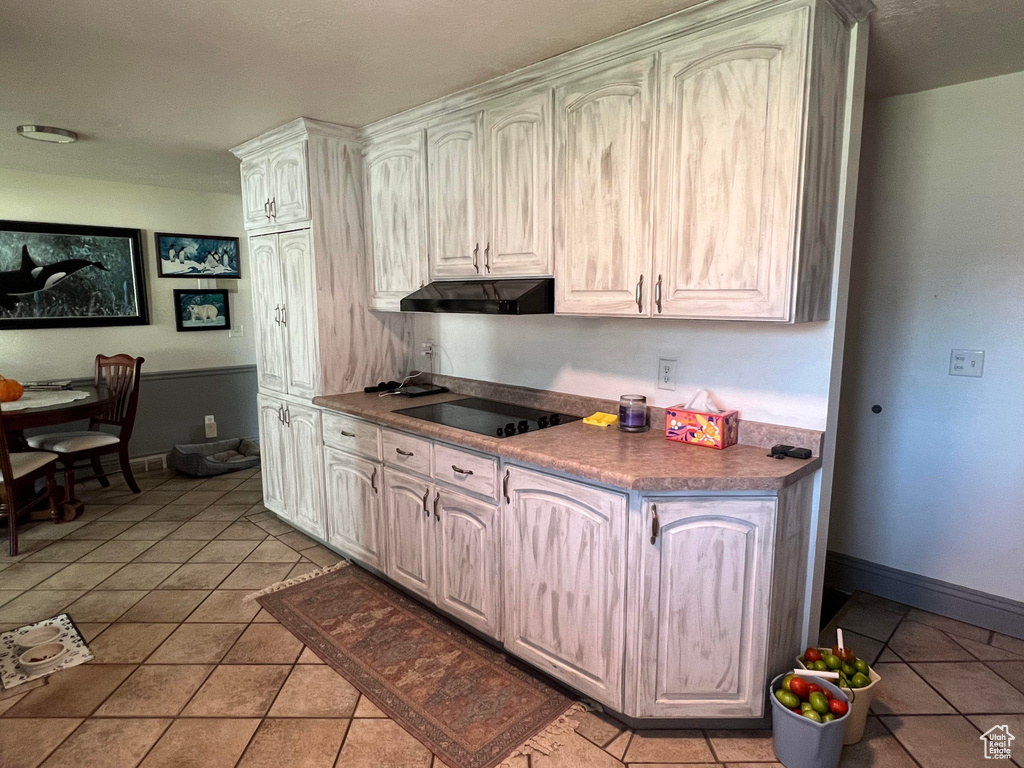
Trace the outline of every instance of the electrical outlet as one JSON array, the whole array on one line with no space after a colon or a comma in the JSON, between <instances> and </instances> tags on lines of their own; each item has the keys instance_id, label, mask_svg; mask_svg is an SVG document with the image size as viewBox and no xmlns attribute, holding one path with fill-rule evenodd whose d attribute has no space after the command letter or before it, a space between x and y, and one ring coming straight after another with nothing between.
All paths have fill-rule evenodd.
<instances>
[{"instance_id":1,"label":"electrical outlet","mask_svg":"<svg viewBox=\"0 0 1024 768\"><path fill-rule=\"evenodd\" d=\"M215 421L215 417L212 415L208 415L204 417L205 433L207 438L213 438L217 437L217 425Z\"/></svg>"},{"instance_id":2,"label":"electrical outlet","mask_svg":"<svg viewBox=\"0 0 1024 768\"><path fill-rule=\"evenodd\" d=\"M972 350L954 349L951 353L951 357L949 375L954 376L977 377L982 377L984 365L984 356L985 354L983 350Z\"/></svg>"},{"instance_id":3,"label":"electrical outlet","mask_svg":"<svg viewBox=\"0 0 1024 768\"><path fill-rule=\"evenodd\" d=\"M676 365L677 361L675 359L661 358L658 360L657 383L657 388L663 390L674 391L676 388Z\"/></svg>"},{"instance_id":4,"label":"electrical outlet","mask_svg":"<svg viewBox=\"0 0 1024 768\"><path fill-rule=\"evenodd\" d=\"M432 359L436 352L436 343L432 340L428 340L421 343L421 355L428 358Z\"/></svg>"},{"instance_id":5,"label":"electrical outlet","mask_svg":"<svg viewBox=\"0 0 1024 768\"><path fill-rule=\"evenodd\" d=\"M242 324L238 324L230 329L229 330L229 337L244 337L244 330Z\"/></svg>"}]
</instances>

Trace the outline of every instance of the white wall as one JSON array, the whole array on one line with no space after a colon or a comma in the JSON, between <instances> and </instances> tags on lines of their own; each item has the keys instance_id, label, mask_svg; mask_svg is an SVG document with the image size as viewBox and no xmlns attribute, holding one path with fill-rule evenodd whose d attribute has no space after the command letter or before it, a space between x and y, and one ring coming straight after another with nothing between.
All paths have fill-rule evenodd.
<instances>
[{"instance_id":1,"label":"white wall","mask_svg":"<svg viewBox=\"0 0 1024 768\"><path fill-rule=\"evenodd\" d=\"M1024 73L887 99L872 105L867 122L858 207L830 548L848 555L1012 599L1024 599L1024 259ZM985 349L984 376L979 379L948 376L952 348ZM884 408L878 416L869 410L875 403Z\"/></svg>"},{"instance_id":2,"label":"white wall","mask_svg":"<svg viewBox=\"0 0 1024 768\"><path fill-rule=\"evenodd\" d=\"M0 169L0 219L142 228L144 259L151 325L93 328L0 330L0 375L25 379L92 376L95 354L129 353L146 357L144 371L180 370L250 364L255 361L252 333L252 312L246 248L242 223L240 194L215 194L38 174ZM231 291L229 298L233 326L243 325L243 337L229 339L227 331L176 333L173 311L173 288L196 288L197 279L157 279L153 235L154 231L236 236L242 238L242 281L220 281L217 286ZM54 146L54 152L74 152L74 147ZM2 263L11 263L11 255L2 253Z\"/></svg>"}]
</instances>

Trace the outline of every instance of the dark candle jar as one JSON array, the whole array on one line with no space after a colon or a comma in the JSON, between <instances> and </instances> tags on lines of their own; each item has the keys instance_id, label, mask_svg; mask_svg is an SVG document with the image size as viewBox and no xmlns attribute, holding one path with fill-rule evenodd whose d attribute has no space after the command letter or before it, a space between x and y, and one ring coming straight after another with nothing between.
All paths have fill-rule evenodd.
<instances>
[{"instance_id":1,"label":"dark candle jar","mask_svg":"<svg viewBox=\"0 0 1024 768\"><path fill-rule=\"evenodd\" d=\"M643 432L649 429L647 414L647 408L646 397L641 395L621 395L619 403L619 430L629 432Z\"/></svg>"}]
</instances>

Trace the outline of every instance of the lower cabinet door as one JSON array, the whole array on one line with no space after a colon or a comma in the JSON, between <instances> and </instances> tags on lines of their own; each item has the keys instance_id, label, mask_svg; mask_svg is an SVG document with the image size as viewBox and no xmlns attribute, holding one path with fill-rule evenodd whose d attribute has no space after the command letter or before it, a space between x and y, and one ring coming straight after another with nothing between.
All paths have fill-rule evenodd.
<instances>
[{"instance_id":1,"label":"lower cabinet door","mask_svg":"<svg viewBox=\"0 0 1024 768\"><path fill-rule=\"evenodd\" d=\"M430 505L433 488L429 481L389 469L384 469L384 506L387 531L386 539L387 543L386 573L392 580L429 601L434 602L435 536L435 522Z\"/></svg>"},{"instance_id":2,"label":"lower cabinet door","mask_svg":"<svg viewBox=\"0 0 1024 768\"><path fill-rule=\"evenodd\" d=\"M322 430L320 413L318 409L288 404L286 408L286 429L291 446L292 465L288 476L290 517L294 524L321 539L325 538L324 484L322 452Z\"/></svg>"},{"instance_id":3,"label":"lower cabinet door","mask_svg":"<svg viewBox=\"0 0 1024 768\"><path fill-rule=\"evenodd\" d=\"M506 474L505 542L505 648L599 702L621 711L623 700L623 658L625 634L625 584L627 497L623 494L512 466Z\"/></svg>"},{"instance_id":4,"label":"lower cabinet door","mask_svg":"<svg viewBox=\"0 0 1024 768\"><path fill-rule=\"evenodd\" d=\"M384 571L384 531L381 502L381 470L379 464L324 446L324 461L328 539L331 544L362 563Z\"/></svg>"},{"instance_id":5,"label":"lower cabinet door","mask_svg":"<svg viewBox=\"0 0 1024 768\"><path fill-rule=\"evenodd\" d=\"M266 508L280 515L290 519L287 496L288 467L291 463L290 452L291 446L283 419L285 403L281 400L263 395L258 395L258 419L260 434L262 482L263 488L263 503Z\"/></svg>"},{"instance_id":6,"label":"lower cabinet door","mask_svg":"<svg viewBox=\"0 0 1024 768\"><path fill-rule=\"evenodd\" d=\"M639 681L638 716L691 717L759 717L763 713L766 683L766 652L775 527L776 499L751 497L728 499L696 498L645 500L643 551L639 553L642 589L638 670ZM654 543L649 540L656 513L659 527Z\"/></svg>"},{"instance_id":7,"label":"lower cabinet door","mask_svg":"<svg viewBox=\"0 0 1024 768\"><path fill-rule=\"evenodd\" d=\"M501 540L498 509L494 504L472 499L460 493L439 488L434 494L433 509L435 513L437 561L435 601L439 608L493 638L500 639L500 586Z\"/></svg>"}]
</instances>

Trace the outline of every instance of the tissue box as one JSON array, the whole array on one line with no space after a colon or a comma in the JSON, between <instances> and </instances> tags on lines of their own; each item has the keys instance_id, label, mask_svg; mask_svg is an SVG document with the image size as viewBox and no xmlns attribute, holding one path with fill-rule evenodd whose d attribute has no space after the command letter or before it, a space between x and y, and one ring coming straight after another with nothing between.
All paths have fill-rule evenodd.
<instances>
[{"instance_id":1,"label":"tissue box","mask_svg":"<svg viewBox=\"0 0 1024 768\"><path fill-rule=\"evenodd\" d=\"M735 410L712 413L690 410L682 406L675 406L666 409L666 439L697 445L721 449L734 445L738 440L739 412Z\"/></svg>"}]
</instances>

